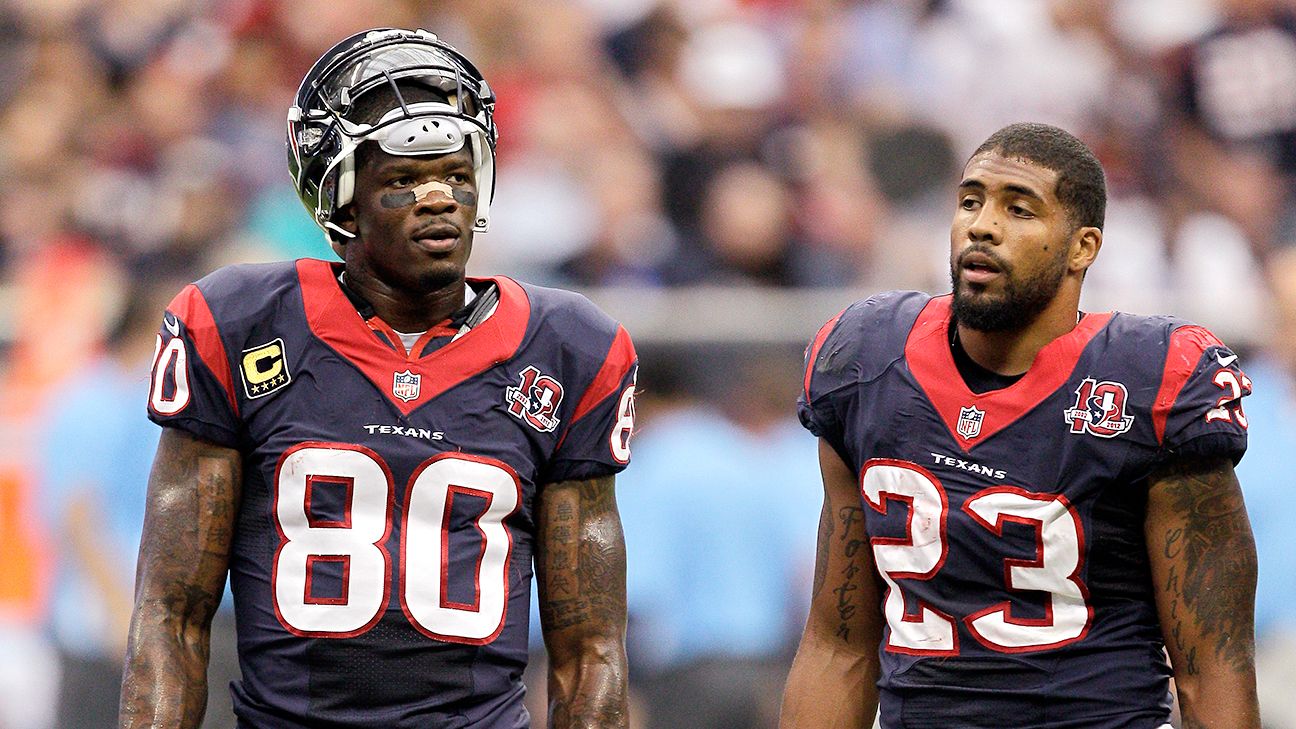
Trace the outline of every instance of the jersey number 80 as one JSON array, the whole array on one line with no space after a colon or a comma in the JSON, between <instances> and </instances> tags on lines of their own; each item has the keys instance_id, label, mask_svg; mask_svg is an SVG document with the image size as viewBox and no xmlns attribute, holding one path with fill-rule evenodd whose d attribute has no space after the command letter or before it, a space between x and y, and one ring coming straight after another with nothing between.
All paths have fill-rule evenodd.
<instances>
[{"instance_id":1,"label":"jersey number 80","mask_svg":"<svg viewBox=\"0 0 1296 729\"><path fill-rule=\"evenodd\" d=\"M512 547L511 537L503 522L520 505L521 487L515 471L499 460L459 453L442 453L427 460L412 472L402 510L400 575L392 575L392 559L384 544L390 536L394 494L393 481L386 463L373 451L357 445L307 442L285 451L276 469L274 515L280 538L272 575L275 611L281 622L293 634L309 637L351 637L369 630L384 614L395 581L403 611L414 628L436 640L483 645L494 640L502 629L508 601L508 568ZM482 542L473 579L477 591L473 603L457 603L448 597L450 519L456 494L484 499L486 506L474 521ZM346 489L347 497L343 520L324 522L311 517L310 501L315 489L325 484ZM341 595L320 598L312 595L311 581L319 562L341 563Z\"/></svg>"}]
</instances>

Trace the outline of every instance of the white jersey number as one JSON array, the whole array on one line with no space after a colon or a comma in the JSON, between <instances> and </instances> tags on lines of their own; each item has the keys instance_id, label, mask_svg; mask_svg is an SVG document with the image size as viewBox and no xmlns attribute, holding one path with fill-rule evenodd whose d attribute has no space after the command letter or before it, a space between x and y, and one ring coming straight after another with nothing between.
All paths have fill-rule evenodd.
<instances>
[{"instance_id":1,"label":"white jersey number","mask_svg":"<svg viewBox=\"0 0 1296 729\"><path fill-rule=\"evenodd\" d=\"M187 351L184 341L178 337L171 338L163 348L160 334L156 339L153 371L150 392L150 403L156 413L163 415L174 415L180 412L189 404L190 396L187 361ZM174 384L174 389L170 397L165 395L163 388L169 373Z\"/></svg>"},{"instance_id":2,"label":"white jersey number","mask_svg":"<svg viewBox=\"0 0 1296 729\"><path fill-rule=\"evenodd\" d=\"M1079 516L1062 495L1033 493L1016 487L1003 486L983 490L968 498L961 507L981 526L1001 537L1005 520L1035 527L1037 550L1034 560L1004 559L1005 588L1015 591L1037 591L1047 594L1048 604L1044 619L1015 618L1006 599L962 618L970 633L981 643L998 652L1026 652L1059 647L1077 641L1086 633L1093 616L1085 587L1078 577L1083 557L1083 533ZM861 493L868 506L885 515L889 500L906 502L910 511L904 538L872 538L875 565L889 587L883 608L889 628L887 651L921 655L953 655L959 651L954 615L922 602L917 616L908 615L899 579L929 580L939 572L947 556L948 497L941 483L930 472L912 463L882 459L868 462L861 478Z\"/></svg>"},{"instance_id":3,"label":"white jersey number","mask_svg":"<svg viewBox=\"0 0 1296 729\"><path fill-rule=\"evenodd\" d=\"M619 463L624 464L628 463L631 457L630 442L634 430L635 420L635 385L631 384L622 393L618 402L617 411L617 417L609 437L609 446L614 459Z\"/></svg>"},{"instance_id":4,"label":"white jersey number","mask_svg":"<svg viewBox=\"0 0 1296 729\"><path fill-rule=\"evenodd\" d=\"M921 604L918 619L906 616L905 601L897 579L930 580L944 563L948 551L944 536L948 511L946 494L934 476L919 467L902 462L879 460L867 466L861 482L861 490L869 506L883 514L887 513L889 500L908 502L910 510L907 533L904 538L876 538L872 540L875 562L889 588L885 599L884 612L891 630L887 648L896 652L922 654L951 654L957 649L957 637L953 619L929 605Z\"/></svg>"},{"instance_id":5,"label":"white jersey number","mask_svg":"<svg viewBox=\"0 0 1296 729\"><path fill-rule=\"evenodd\" d=\"M275 557L272 579L275 611L284 627L295 634L311 637L351 637L365 632L380 620L389 601L393 581L391 557L384 546L390 535L394 490L389 468L376 452L348 444L303 443L285 453L276 469L274 515L282 539ZM402 569L397 582L401 604L410 622L423 633L443 641L482 644L492 641L502 628L508 601L508 564L513 544L503 522L520 504L521 488L514 471L497 460L449 452L431 458L416 469L407 487L401 536ZM456 494L483 498L487 506L473 522L483 541L472 582L477 586L474 602L454 602L445 594L450 572L449 537L450 519ZM324 522L312 516L311 502L321 489L340 489L345 518ZM329 562L339 564L341 587L326 596L317 595L312 584L316 569Z\"/></svg>"},{"instance_id":6,"label":"white jersey number","mask_svg":"<svg viewBox=\"0 0 1296 729\"><path fill-rule=\"evenodd\" d=\"M1244 429L1248 428L1249 423L1242 407L1243 387L1249 392L1252 388L1252 381L1244 374L1240 375L1230 370L1224 369L1217 372L1213 379L1213 383L1222 388L1227 392L1217 400L1216 406L1207 411L1204 419L1208 422L1219 420L1236 423Z\"/></svg>"}]
</instances>

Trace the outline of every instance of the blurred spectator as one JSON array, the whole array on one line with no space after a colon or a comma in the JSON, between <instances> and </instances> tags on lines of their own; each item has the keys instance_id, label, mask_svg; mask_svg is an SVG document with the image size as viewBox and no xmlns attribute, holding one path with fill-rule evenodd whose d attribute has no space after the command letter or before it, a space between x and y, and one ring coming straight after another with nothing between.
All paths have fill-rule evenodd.
<instances>
[{"instance_id":1,"label":"blurred spectator","mask_svg":"<svg viewBox=\"0 0 1296 729\"><path fill-rule=\"evenodd\" d=\"M0 631L5 649L0 651L0 725L6 729L44 729L54 725L54 694L59 682L59 664L51 648L42 638L48 602L49 565L52 560L50 529L38 519L46 496L40 488L41 470L36 454L41 448L39 424L42 404L77 365L92 357L111 318L120 284L114 262L77 239L47 240L44 246L28 250L14 272L14 282L2 309L3 327L13 338L0 363L0 496L0 548L5 556L0 562Z\"/></svg>"},{"instance_id":2,"label":"blurred spectator","mask_svg":"<svg viewBox=\"0 0 1296 729\"><path fill-rule=\"evenodd\" d=\"M160 429L139 415L149 391L148 375L154 353L159 310L165 307L173 287L166 284L165 291L137 289L126 295L124 311L108 336L104 354L90 359L58 385L42 419L45 424L40 486L47 523L61 537L54 542L56 561L49 625L60 653L62 670L57 726L61 729L103 727L116 721L122 664L133 601L133 576L142 525L145 489Z\"/></svg>"},{"instance_id":3,"label":"blurred spectator","mask_svg":"<svg viewBox=\"0 0 1296 729\"><path fill-rule=\"evenodd\" d=\"M1176 65L1172 99L1171 132L1181 159L1179 181L1187 188L1200 191L1202 199L1241 228L1259 257L1267 254L1274 245L1296 242L1296 220L1291 207L1296 184L1296 9L1286 0L1220 0L1221 18L1208 34L1186 45L1174 58ZM1230 185L1216 184L1226 178Z\"/></svg>"},{"instance_id":4,"label":"blurred spectator","mask_svg":"<svg viewBox=\"0 0 1296 729\"><path fill-rule=\"evenodd\" d=\"M705 194L699 223L703 248L695 252L694 260L688 262L688 270L679 272L677 280L682 283L711 283L728 284L761 283L769 285L789 285L795 283L793 228L793 197L786 185L769 170L753 162L738 162L725 167L712 178Z\"/></svg>"},{"instance_id":5,"label":"blurred spectator","mask_svg":"<svg viewBox=\"0 0 1296 729\"><path fill-rule=\"evenodd\" d=\"M641 149L631 144L607 145L600 155L599 163L586 170L591 193L598 204L597 228L589 248L563 262L560 271L565 278L579 286L660 286L666 282L665 270L680 252L680 236L662 210L660 173L649 156Z\"/></svg>"},{"instance_id":6,"label":"blurred spectator","mask_svg":"<svg viewBox=\"0 0 1296 729\"><path fill-rule=\"evenodd\" d=\"M1087 139L1096 110L1111 102L1113 62L1110 49L1081 22L1067 28L1071 5L1104 7L1106 2L1090 0L1071 2L1041 2L1037 0L949 0L915 4L925 10L916 20L911 57L922 76L898 86L913 93L907 111L948 131L958 149L970 150L994 130L1014 121L1028 120L1057 124Z\"/></svg>"},{"instance_id":7,"label":"blurred spectator","mask_svg":"<svg viewBox=\"0 0 1296 729\"><path fill-rule=\"evenodd\" d=\"M795 398L798 367L795 353L763 354L737 352L708 358L713 374L682 373L690 380L707 379L720 408L699 401L645 370L642 426L635 442L635 468L617 479L628 550L632 661L636 684L647 700L649 728L773 727L794 640L804 620L814 551L813 538L820 506L815 443L797 431L787 404Z\"/></svg>"},{"instance_id":8,"label":"blurred spectator","mask_svg":"<svg viewBox=\"0 0 1296 729\"><path fill-rule=\"evenodd\" d=\"M955 194L954 185L964 160L958 158L948 135L936 127L920 123L908 123L876 130L867 139L868 166L876 186L891 212L884 223L874 225L885 229L876 235L867 265L857 276L869 282L884 282L887 287L939 291L948 285L948 238ZM857 231L863 222L853 226Z\"/></svg>"},{"instance_id":9,"label":"blurred spectator","mask_svg":"<svg viewBox=\"0 0 1296 729\"><path fill-rule=\"evenodd\" d=\"M1193 123L1214 140L1233 149L1254 149L1287 174L1296 174L1296 10L1285 0L1220 0L1221 18L1208 34L1185 47L1179 79L1181 107Z\"/></svg>"}]
</instances>

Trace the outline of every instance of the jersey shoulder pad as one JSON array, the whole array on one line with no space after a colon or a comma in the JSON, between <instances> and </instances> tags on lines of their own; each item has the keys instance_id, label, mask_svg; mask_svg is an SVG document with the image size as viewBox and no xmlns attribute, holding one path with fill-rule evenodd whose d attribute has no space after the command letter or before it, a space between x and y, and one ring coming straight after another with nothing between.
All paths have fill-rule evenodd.
<instances>
[{"instance_id":1,"label":"jersey shoulder pad","mask_svg":"<svg viewBox=\"0 0 1296 729\"><path fill-rule=\"evenodd\" d=\"M1240 401L1252 393L1252 382L1241 368L1238 355L1206 328L1176 319L1170 328L1160 385L1153 409L1153 424L1158 441L1166 448L1181 450L1192 440L1211 435L1214 441L1229 440L1234 444L1227 450L1236 460L1245 448L1245 432L1248 424Z\"/></svg>"},{"instance_id":2,"label":"jersey shoulder pad","mask_svg":"<svg viewBox=\"0 0 1296 729\"><path fill-rule=\"evenodd\" d=\"M579 293L520 283L530 301L531 310L527 336L519 353L528 363L540 361L555 386L569 394L560 396L565 427L558 437L556 448L540 476L543 483L593 478L621 471L630 461L630 440L634 424L633 388L637 377L638 358L626 329Z\"/></svg>"},{"instance_id":3,"label":"jersey shoulder pad","mask_svg":"<svg viewBox=\"0 0 1296 729\"><path fill-rule=\"evenodd\" d=\"M1126 342L1141 348L1151 346L1161 349L1167 345L1171 332L1178 328L1192 324L1176 317L1165 315L1142 315L1123 312L1114 312L1106 328L1112 341Z\"/></svg>"},{"instance_id":4,"label":"jersey shoulder pad","mask_svg":"<svg viewBox=\"0 0 1296 729\"><path fill-rule=\"evenodd\" d=\"M1131 393L1148 393L1154 391L1162 377L1172 332L1187 323L1174 317L1159 315L1154 316L1112 312L1107 324L1095 337L1093 343L1093 355L1115 368L1121 382L1130 388ZM1136 401L1147 407L1152 406L1149 398L1137 397Z\"/></svg>"},{"instance_id":5,"label":"jersey shoulder pad","mask_svg":"<svg viewBox=\"0 0 1296 729\"><path fill-rule=\"evenodd\" d=\"M804 386L803 397L809 402L853 384L872 381L904 357L904 346L913 325L922 309L931 299L931 295L914 291L889 291L855 302L824 325L806 350Z\"/></svg>"},{"instance_id":6,"label":"jersey shoulder pad","mask_svg":"<svg viewBox=\"0 0 1296 729\"><path fill-rule=\"evenodd\" d=\"M233 443L240 406L236 378L239 354L252 330L288 310L283 305L284 292L296 291L299 285L293 262L226 266L183 288L170 302L159 330L149 406L150 417L162 424L182 423L201 436L223 444Z\"/></svg>"},{"instance_id":7,"label":"jersey shoulder pad","mask_svg":"<svg viewBox=\"0 0 1296 729\"><path fill-rule=\"evenodd\" d=\"M531 327L536 336L559 344L564 351L589 359L601 361L606 357L613 339L624 337L628 338L620 324L583 295L571 291L517 282L524 290L529 300L532 320Z\"/></svg>"},{"instance_id":8,"label":"jersey shoulder pad","mask_svg":"<svg viewBox=\"0 0 1296 729\"><path fill-rule=\"evenodd\" d=\"M1218 360L1214 355L1221 354L1226 366L1236 360L1231 350L1207 328L1177 317L1161 315L1157 316L1137 315L1119 312L1113 315L1107 328L1108 351L1119 346L1121 354L1127 354L1125 361L1133 362L1144 361L1155 370L1154 376L1165 385L1177 381L1181 383L1196 370Z\"/></svg>"},{"instance_id":9,"label":"jersey shoulder pad","mask_svg":"<svg viewBox=\"0 0 1296 729\"><path fill-rule=\"evenodd\" d=\"M1180 450L1192 441L1202 441L1193 447L1199 450L1208 446L1237 457L1245 447L1246 418L1240 400L1251 393L1252 383L1240 367L1238 355L1205 327L1172 316L1143 316L1120 314L1112 318L1111 340L1120 342L1128 362L1144 362L1156 387L1151 407L1151 419L1157 443L1165 449Z\"/></svg>"},{"instance_id":10,"label":"jersey shoulder pad","mask_svg":"<svg viewBox=\"0 0 1296 729\"><path fill-rule=\"evenodd\" d=\"M222 333L232 335L243 323L263 321L281 308L284 295L301 290L297 270L297 261L232 265L221 268L199 280L193 285L205 301ZM312 264L329 265L323 261L307 261Z\"/></svg>"}]
</instances>

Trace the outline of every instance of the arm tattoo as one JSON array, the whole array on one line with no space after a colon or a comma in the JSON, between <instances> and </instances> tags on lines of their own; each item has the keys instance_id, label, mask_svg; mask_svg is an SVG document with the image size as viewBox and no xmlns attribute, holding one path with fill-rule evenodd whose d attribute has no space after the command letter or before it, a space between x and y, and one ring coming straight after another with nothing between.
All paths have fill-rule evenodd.
<instances>
[{"instance_id":1,"label":"arm tattoo","mask_svg":"<svg viewBox=\"0 0 1296 729\"><path fill-rule=\"evenodd\" d=\"M1216 660L1234 670L1250 670L1254 660L1253 619L1254 590L1257 571L1256 557L1242 496L1227 460L1186 459L1169 464L1156 478L1157 485L1162 488L1180 522L1162 531L1159 547L1170 566L1162 588L1171 600L1165 633L1187 664L1175 668L1189 675L1198 675L1201 660ZM1191 645L1186 634L1189 630L1209 639L1212 656L1198 655L1199 646Z\"/></svg>"},{"instance_id":2,"label":"arm tattoo","mask_svg":"<svg viewBox=\"0 0 1296 729\"><path fill-rule=\"evenodd\" d=\"M547 486L548 492L544 497L548 503L538 524L537 549L540 554L539 570L544 583L545 598L540 607L542 620L548 628L563 629L589 622L624 620L625 564L624 545L612 490L596 488L597 480L577 483L575 488L561 488L558 483Z\"/></svg>"},{"instance_id":3,"label":"arm tattoo","mask_svg":"<svg viewBox=\"0 0 1296 729\"><path fill-rule=\"evenodd\" d=\"M852 527L859 528L863 521L863 508L852 506L838 508L837 517L842 526L840 536L833 543L831 549L840 550L845 559L833 592L837 596L836 609L839 620L839 624L835 634L845 642L850 642L852 622L861 606L858 597L861 579L872 579L871 575L861 574L862 570L853 560L860 549L867 543L852 536Z\"/></svg>"},{"instance_id":4,"label":"arm tattoo","mask_svg":"<svg viewBox=\"0 0 1296 729\"><path fill-rule=\"evenodd\" d=\"M137 586L119 714L119 727L198 727L205 707L210 623L222 597L235 516L241 488L241 466L237 452L199 441L179 431L166 429L149 483L148 503L136 577Z\"/></svg>"},{"instance_id":5,"label":"arm tattoo","mask_svg":"<svg viewBox=\"0 0 1296 729\"><path fill-rule=\"evenodd\" d=\"M537 523L537 569L540 585L540 611L545 638L550 654L550 721L552 727L625 727L628 721L626 664L624 638L626 619L625 584L626 565L624 541L616 506L612 476L584 481L549 484L542 488Z\"/></svg>"}]
</instances>

